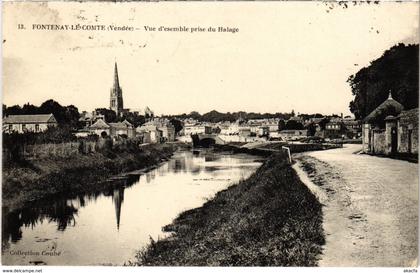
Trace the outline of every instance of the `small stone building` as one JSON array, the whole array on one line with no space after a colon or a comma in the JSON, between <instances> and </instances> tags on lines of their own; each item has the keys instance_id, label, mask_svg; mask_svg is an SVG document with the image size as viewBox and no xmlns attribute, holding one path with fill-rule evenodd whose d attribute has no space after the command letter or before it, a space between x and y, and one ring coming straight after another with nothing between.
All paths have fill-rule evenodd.
<instances>
[{"instance_id":1,"label":"small stone building","mask_svg":"<svg viewBox=\"0 0 420 273\"><path fill-rule=\"evenodd\" d=\"M112 127L103 120L102 119L98 119L96 122L89 127L89 131L94 134L96 134L100 136L103 132L107 134L109 137L110 133L110 128Z\"/></svg>"},{"instance_id":2,"label":"small stone building","mask_svg":"<svg viewBox=\"0 0 420 273\"><path fill-rule=\"evenodd\" d=\"M398 102L392 98L391 91L388 98L364 119L364 123L362 129L362 135L363 151L366 153L387 155L398 154L418 154L418 109L412 109L404 112L404 107Z\"/></svg>"},{"instance_id":3,"label":"small stone building","mask_svg":"<svg viewBox=\"0 0 420 273\"><path fill-rule=\"evenodd\" d=\"M418 119L419 115L418 108L409 110L405 111L402 111L398 117L398 130L397 134L398 146L398 152L401 153L418 154Z\"/></svg>"}]
</instances>

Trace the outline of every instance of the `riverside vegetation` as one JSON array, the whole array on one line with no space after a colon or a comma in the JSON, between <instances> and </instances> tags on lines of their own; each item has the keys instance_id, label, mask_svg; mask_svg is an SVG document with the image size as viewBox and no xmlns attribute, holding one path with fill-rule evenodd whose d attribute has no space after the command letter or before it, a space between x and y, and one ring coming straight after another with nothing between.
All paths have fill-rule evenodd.
<instances>
[{"instance_id":1,"label":"riverside vegetation","mask_svg":"<svg viewBox=\"0 0 420 273\"><path fill-rule=\"evenodd\" d=\"M116 151L113 149L108 149L104 151L87 154L76 154L66 157L52 157L33 160L23 160L16 162L4 162L3 167L3 174L2 193L3 207L17 208L27 202L63 193L70 194L84 193L90 191L98 191L112 183L117 183L117 181L111 181L106 179L113 175L138 169L152 167L169 158L177 147L169 144L161 144L159 145L150 145L142 147L132 146L128 149Z\"/></svg>"},{"instance_id":2,"label":"riverside vegetation","mask_svg":"<svg viewBox=\"0 0 420 273\"><path fill-rule=\"evenodd\" d=\"M164 231L173 232L169 237L156 241L152 239L148 247L137 252L135 261L129 261L128 265L187 266L191 265L206 266L314 266L325 242L322 226L322 206L316 198L300 180L288 162L284 153L276 153L269 157L261 167L248 179L217 193L215 197L201 207L181 213L171 224L164 227Z\"/></svg>"}]
</instances>

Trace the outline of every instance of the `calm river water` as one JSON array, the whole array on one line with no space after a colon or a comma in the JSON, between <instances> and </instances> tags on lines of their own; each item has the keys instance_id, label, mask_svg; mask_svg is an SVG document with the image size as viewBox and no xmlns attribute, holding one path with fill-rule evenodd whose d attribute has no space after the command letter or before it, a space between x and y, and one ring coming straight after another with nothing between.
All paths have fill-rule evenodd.
<instances>
[{"instance_id":1,"label":"calm river water","mask_svg":"<svg viewBox=\"0 0 420 273\"><path fill-rule=\"evenodd\" d=\"M168 235L161 231L163 226L170 223L179 213L202 205L217 192L250 176L262 164L255 161L258 157L247 155L233 155L219 154L203 151L198 154L187 152L177 152L170 160L159 167L144 174L126 176L123 180L122 186L111 187L105 192L93 193L71 198L63 197L53 200L37 202L17 211L3 211L2 226L2 264L88 265L97 264L108 265L112 264L119 265L134 258L135 252L148 244L151 236L154 240Z\"/></svg>"}]
</instances>

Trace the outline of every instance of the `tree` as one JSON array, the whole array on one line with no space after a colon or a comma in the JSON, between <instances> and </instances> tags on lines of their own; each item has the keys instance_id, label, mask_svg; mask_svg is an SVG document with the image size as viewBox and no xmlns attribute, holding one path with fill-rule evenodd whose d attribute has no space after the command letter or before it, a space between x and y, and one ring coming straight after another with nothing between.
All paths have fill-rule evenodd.
<instances>
[{"instance_id":1,"label":"tree","mask_svg":"<svg viewBox=\"0 0 420 273\"><path fill-rule=\"evenodd\" d=\"M201 116L198 112L194 111L192 111L189 115L190 118L198 120L202 117Z\"/></svg>"},{"instance_id":2,"label":"tree","mask_svg":"<svg viewBox=\"0 0 420 273\"><path fill-rule=\"evenodd\" d=\"M41 104L36 113L43 114L48 114L52 113L60 125L66 125L73 129L78 128L78 121L80 117L79 113L78 108L73 105L66 106L62 106L57 102L51 99ZM32 105L25 105L28 110L33 109Z\"/></svg>"},{"instance_id":3,"label":"tree","mask_svg":"<svg viewBox=\"0 0 420 273\"><path fill-rule=\"evenodd\" d=\"M79 113L78 108L73 105L66 106L62 106L57 102L51 99L41 104L39 107L28 103L24 104L23 107L16 105L9 107L3 106L3 114L8 116L9 115L23 115L46 114L53 114L60 126L69 126L73 129L78 128L78 121L80 117Z\"/></svg>"},{"instance_id":4,"label":"tree","mask_svg":"<svg viewBox=\"0 0 420 273\"><path fill-rule=\"evenodd\" d=\"M285 130L303 130L304 128L303 124L297 121L293 120L288 120L290 121L287 121L285 128Z\"/></svg>"},{"instance_id":5,"label":"tree","mask_svg":"<svg viewBox=\"0 0 420 273\"><path fill-rule=\"evenodd\" d=\"M278 131L281 131L285 129L286 125L285 121L282 119L280 121L279 119L278 127Z\"/></svg>"},{"instance_id":6,"label":"tree","mask_svg":"<svg viewBox=\"0 0 420 273\"><path fill-rule=\"evenodd\" d=\"M116 122L117 120L117 116L115 111L105 108L99 108L95 109L96 113L103 115L104 115L106 123L107 122Z\"/></svg>"},{"instance_id":7,"label":"tree","mask_svg":"<svg viewBox=\"0 0 420 273\"><path fill-rule=\"evenodd\" d=\"M58 123L62 123L65 119L65 111L66 111L63 106L62 106L57 102L51 99L50 99L41 104L41 105L39 108L39 113L42 114L50 114L50 113L54 114L55 117Z\"/></svg>"},{"instance_id":8,"label":"tree","mask_svg":"<svg viewBox=\"0 0 420 273\"><path fill-rule=\"evenodd\" d=\"M26 105L25 103L21 110L21 114L29 115L33 114L37 114L39 113L39 109L38 107L28 103Z\"/></svg>"},{"instance_id":9,"label":"tree","mask_svg":"<svg viewBox=\"0 0 420 273\"><path fill-rule=\"evenodd\" d=\"M63 108L65 109L64 116L64 122L65 122L72 128L78 128L79 126L79 122L80 114L78 110L78 108L73 105L70 105Z\"/></svg>"},{"instance_id":10,"label":"tree","mask_svg":"<svg viewBox=\"0 0 420 273\"><path fill-rule=\"evenodd\" d=\"M314 136L316 132L316 125L313 123L309 123L311 124L308 124L306 128L307 130L307 135L310 136Z\"/></svg>"},{"instance_id":11,"label":"tree","mask_svg":"<svg viewBox=\"0 0 420 273\"><path fill-rule=\"evenodd\" d=\"M145 116L137 114L138 113L128 112L124 112L121 117L117 118L118 121L122 121L126 120L130 122L134 127L137 127L145 123L146 121L146 120Z\"/></svg>"},{"instance_id":12,"label":"tree","mask_svg":"<svg viewBox=\"0 0 420 273\"><path fill-rule=\"evenodd\" d=\"M351 111L357 119L363 119L378 106L387 99L390 89L394 99L401 103L405 109L412 109L418 107L418 82L419 68L418 70L419 57L418 53L419 45L405 45L400 43L385 51L381 57L371 62L369 66L361 69L355 74L350 76L347 81L350 85L354 98L349 105Z\"/></svg>"},{"instance_id":13,"label":"tree","mask_svg":"<svg viewBox=\"0 0 420 273\"><path fill-rule=\"evenodd\" d=\"M12 115L18 115L22 114L22 108L18 105L13 105L15 106L8 107L4 110L4 114L7 116Z\"/></svg>"},{"instance_id":14,"label":"tree","mask_svg":"<svg viewBox=\"0 0 420 273\"><path fill-rule=\"evenodd\" d=\"M182 122L180 120L176 119L174 119L174 118L170 120L170 122L175 128L175 134L178 134L183 128Z\"/></svg>"}]
</instances>

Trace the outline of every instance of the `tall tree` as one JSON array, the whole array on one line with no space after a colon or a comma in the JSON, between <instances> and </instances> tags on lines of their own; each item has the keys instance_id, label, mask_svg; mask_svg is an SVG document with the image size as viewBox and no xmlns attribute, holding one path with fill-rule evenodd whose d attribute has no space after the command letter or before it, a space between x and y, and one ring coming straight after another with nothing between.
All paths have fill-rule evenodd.
<instances>
[{"instance_id":1,"label":"tall tree","mask_svg":"<svg viewBox=\"0 0 420 273\"><path fill-rule=\"evenodd\" d=\"M107 122L113 122L117 121L117 116L115 111L105 108L98 108L94 110L96 111L96 113L104 115L106 123Z\"/></svg>"},{"instance_id":2,"label":"tall tree","mask_svg":"<svg viewBox=\"0 0 420 273\"><path fill-rule=\"evenodd\" d=\"M175 130L175 133L178 134L183 128L182 122L180 120L176 119L175 120L174 118L170 120L170 123L174 126Z\"/></svg>"},{"instance_id":3,"label":"tall tree","mask_svg":"<svg viewBox=\"0 0 420 273\"><path fill-rule=\"evenodd\" d=\"M394 99L401 103L407 109L418 108L419 57L418 51L420 45L405 45L401 43L385 51L381 57L371 62L369 66L361 69L355 74L350 76L347 81L350 84L354 98L350 103L350 111L354 114L357 119L363 119L380 104L387 99L390 89Z\"/></svg>"},{"instance_id":4,"label":"tall tree","mask_svg":"<svg viewBox=\"0 0 420 273\"><path fill-rule=\"evenodd\" d=\"M290 121L287 121L285 126L285 130L303 130L304 128L303 124L297 121L293 120L288 120Z\"/></svg>"}]
</instances>

